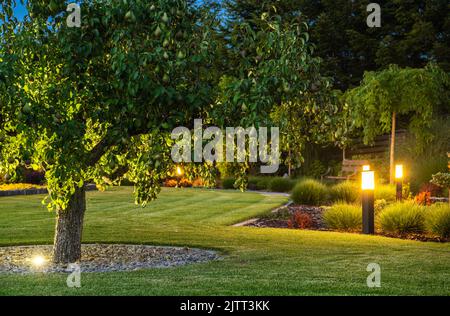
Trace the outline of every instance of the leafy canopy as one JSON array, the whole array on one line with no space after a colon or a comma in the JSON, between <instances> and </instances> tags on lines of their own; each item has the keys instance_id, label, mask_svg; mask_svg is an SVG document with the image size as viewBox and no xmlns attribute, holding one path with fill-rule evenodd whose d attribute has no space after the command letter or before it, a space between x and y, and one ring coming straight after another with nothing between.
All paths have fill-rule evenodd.
<instances>
[{"instance_id":1,"label":"leafy canopy","mask_svg":"<svg viewBox=\"0 0 450 316\"><path fill-rule=\"evenodd\" d=\"M323 142L334 139L334 130L330 126L336 126L339 119L337 114L341 109L331 88L330 79L322 76L320 72L321 59L314 57L314 47L310 41L308 25L300 19L295 19L288 22L268 7L263 5L260 7L267 10L258 15L252 15L243 20L231 20L227 26L226 45L232 48L229 53L229 59L233 64L233 68L221 79L217 105L215 109L218 113L216 117L222 117L225 125L231 122L239 122L243 126L254 124L275 126L280 127L281 151L296 153L287 158L286 162L292 162L298 166L302 161L302 152L305 142Z\"/></svg>"},{"instance_id":2,"label":"leafy canopy","mask_svg":"<svg viewBox=\"0 0 450 316\"><path fill-rule=\"evenodd\" d=\"M299 17L311 27L310 33L312 41L316 46L317 55L323 59L323 74L334 78L334 87L344 90L357 86L362 79L365 71L373 71L388 68L390 64L396 64L402 67L422 68L429 62L434 61L445 71L450 71L450 20L448 0L395 0L385 1L349 0L281 0L273 1L251 0L224 0L230 13L230 17L238 22L244 21L268 11L274 11L288 22ZM382 11L381 28L369 28L365 22L368 15L367 5L371 2L376 2L380 4Z\"/></svg>"},{"instance_id":3,"label":"leafy canopy","mask_svg":"<svg viewBox=\"0 0 450 316\"><path fill-rule=\"evenodd\" d=\"M296 114L307 113L304 120L290 122L291 132L295 133L295 124L306 124L317 116L310 128L324 130L336 108L327 102L316 102L309 98L329 84L318 73L318 60L313 59L306 26L300 22L290 25L282 22L277 15L263 15L229 29L221 29L207 6L194 6L191 1L178 0L136 1L91 0L82 2L82 28L68 28L65 23L65 6L61 2L42 0L27 2L29 15L21 23L12 16L13 1L4 1L1 9L0 78L0 172L14 173L17 166L24 162L31 168L45 170L50 196L48 207L52 209L65 209L76 188L91 180L102 186L116 183L125 177L136 183L136 201L143 204L155 198L161 182L173 168L169 154L172 143L168 133L176 126L191 126L193 118L202 117L207 123L222 126L246 126L281 122L269 116L279 109L287 119L293 106L298 107ZM212 174L195 165L191 170L210 179ZM243 163L240 167L241 174L248 166ZM318 121L321 113L326 113L325 119Z\"/></svg>"},{"instance_id":4,"label":"leafy canopy","mask_svg":"<svg viewBox=\"0 0 450 316\"><path fill-rule=\"evenodd\" d=\"M47 1L32 1L27 3L29 15L21 23L12 16L13 1L4 1L1 8L0 79L0 143L1 172L14 173L17 166L24 161L32 168L45 170L50 195L49 208L65 209L75 189L92 180L102 185L121 179L124 174L137 184L137 202L144 203L156 197L161 179L170 169L168 130L186 123L202 112L204 107L212 102L214 82L209 69L215 56L210 39L212 28L204 26L211 21L198 9L181 0L168 1L164 0L148 2L143 0L127 1L98 0L82 2L82 28L67 28L65 21L65 6L63 2Z\"/></svg>"},{"instance_id":5,"label":"leafy canopy","mask_svg":"<svg viewBox=\"0 0 450 316\"><path fill-rule=\"evenodd\" d=\"M349 90L346 94L346 100L351 114L349 118L353 123L353 127L363 129L365 143L371 143L376 136L391 131L392 117L394 112L408 117L410 130L414 133L418 141L418 146L423 147L426 140L431 136L429 129L431 127L433 114L437 107L443 106L449 107L448 89L450 82L449 75L435 65L431 64L422 69L406 68L402 69L396 66L392 66L385 70L377 72L366 72L364 79L359 87Z\"/></svg>"}]
</instances>

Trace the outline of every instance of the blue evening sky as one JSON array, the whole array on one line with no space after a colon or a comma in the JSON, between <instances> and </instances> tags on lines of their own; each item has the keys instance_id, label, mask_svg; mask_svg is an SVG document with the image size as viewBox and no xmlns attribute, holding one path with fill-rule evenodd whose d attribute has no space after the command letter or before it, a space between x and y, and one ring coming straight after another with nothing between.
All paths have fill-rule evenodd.
<instances>
[{"instance_id":1,"label":"blue evening sky","mask_svg":"<svg viewBox=\"0 0 450 316\"><path fill-rule=\"evenodd\" d=\"M19 18L21 20L25 16L27 12L25 6L20 3L20 1L16 1L18 2L16 7L14 11L17 18ZM202 1L199 1L199 3L202 3ZM28 1L23 1L26 2Z\"/></svg>"},{"instance_id":2,"label":"blue evening sky","mask_svg":"<svg viewBox=\"0 0 450 316\"><path fill-rule=\"evenodd\" d=\"M16 7L14 11L17 18L22 19L26 14L26 8L18 1L19 2Z\"/></svg>"}]
</instances>

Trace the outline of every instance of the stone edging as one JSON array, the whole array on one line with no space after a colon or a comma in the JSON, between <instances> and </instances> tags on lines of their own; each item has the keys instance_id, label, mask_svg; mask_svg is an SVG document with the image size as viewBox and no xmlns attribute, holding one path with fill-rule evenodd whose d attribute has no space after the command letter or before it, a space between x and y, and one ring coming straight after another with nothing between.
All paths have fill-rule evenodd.
<instances>
[{"instance_id":1,"label":"stone edging","mask_svg":"<svg viewBox=\"0 0 450 316\"><path fill-rule=\"evenodd\" d=\"M35 188L33 189L13 190L0 191L0 197L14 196L21 195L33 195L44 194L48 194L48 192L47 188ZM96 188L95 184L87 184L86 187L86 191L89 191L96 190Z\"/></svg>"},{"instance_id":2,"label":"stone edging","mask_svg":"<svg viewBox=\"0 0 450 316\"><path fill-rule=\"evenodd\" d=\"M43 194L47 194L48 192L46 188L34 188L36 189L32 189L14 190L0 191L0 197L12 196L23 195L30 195Z\"/></svg>"},{"instance_id":3,"label":"stone edging","mask_svg":"<svg viewBox=\"0 0 450 316\"><path fill-rule=\"evenodd\" d=\"M259 218L254 218L241 222L237 223L232 225L232 227L239 227L246 226L255 222L259 220ZM279 210L289 206L294 202L290 201L289 202L279 207L278 207L271 211L271 213L275 213L279 211Z\"/></svg>"}]
</instances>

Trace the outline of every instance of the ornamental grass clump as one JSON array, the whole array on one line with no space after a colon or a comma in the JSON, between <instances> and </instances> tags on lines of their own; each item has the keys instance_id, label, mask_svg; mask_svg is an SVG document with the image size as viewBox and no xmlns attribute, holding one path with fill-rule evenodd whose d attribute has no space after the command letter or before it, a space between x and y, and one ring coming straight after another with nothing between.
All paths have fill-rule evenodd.
<instances>
[{"instance_id":1,"label":"ornamental grass clump","mask_svg":"<svg viewBox=\"0 0 450 316\"><path fill-rule=\"evenodd\" d=\"M378 215L378 222L381 228L384 233L400 235L419 233L423 233L425 230L425 207L409 201L407 202L399 203L395 203L388 206Z\"/></svg>"},{"instance_id":2,"label":"ornamental grass clump","mask_svg":"<svg viewBox=\"0 0 450 316\"><path fill-rule=\"evenodd\" d=\"M318 206L322 203L326 201L328 192L327 187L322 183L315 180L309 179L299 181L292 191L291 196L292 199L295 204L304 205L309 205Z\"/></svg>"},{"instance_id":3,"label":"ornamental grass clump","mask_svg":"<svg viewBox=\"0 0 450 316\"><path fill-rule=\"evenodd\" d=\"M375 200L385 200L388 202L392 202L396 200L396 188L394 185L384 184L380 184L376 186L376 189L374 193L375 197Z\"/></svg>"},{"instance_id":4,"label":"ornamental grass clump","mask_svg":"<svg viewBox=\"0 0 450 316\"><path fill-rule=\"evenodd\" d=\"M354 203L360 199L360 192L361 190L359 184L356 182L347 181L336 184L332 187L330 191L330 197L331 201L336 202Z\"/></svg>"},{"instance_id":5,"label":"ornamental grass clump","mask_svg":"<svg viewBox=\"0 0 450 316\"><path fill-rule=\"evenodd\" d=\"M274 177L276 178L272 178L268 185L268 189L273 192L288 192L292 190L295 184L296 183L292 180L288 178L280 177Z\"/></svg>"},{"instance_id":6,"label":"ornamental grass clump","mask_svg":"<svg viewBox=\"0 0 450 316\"><path fill-rule=\"evenodd\" d=\"M334 230L352 232L361 231L362 225L362 213L361 208L359 205L343 203L338 203L333 205L329 208L324 211L323 218L324 222L327 228Z\"/></svg>"},{"instance_id":7,"label":"ornamental grass clump","mask_svg":"<svg viewBox=\"0 0 450 316\"><path fill-rule=\"evenodd\" d=\"M425 218L425 223L426 231L431 234L438 236L445 239L450 237L450 205L446 203L438 203L428 207Z\"/></svg>"}]
</instances>

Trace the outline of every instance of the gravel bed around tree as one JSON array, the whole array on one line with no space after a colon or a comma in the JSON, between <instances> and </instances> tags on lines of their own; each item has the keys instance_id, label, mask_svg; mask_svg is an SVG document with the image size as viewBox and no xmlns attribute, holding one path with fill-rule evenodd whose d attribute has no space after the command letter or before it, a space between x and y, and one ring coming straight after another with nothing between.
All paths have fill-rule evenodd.
<instances>
[{"instance_id":1,"label":"gravel bed around tree","mask_svg":"<svg viewBox=\"0 0 450 316\"><path fill-rule=\"evenodd\" d=\"M131 271L149 268L164 268L204 262L220 259L220 256L214 251L191 248L173 247L164 247L140 245L118 245L96 244L84 244L82 247L82 258L79 264L81 272L98 272ZM74 267L69 267L64 264L54 264L51 262L52 250L52 245L39 245L37 246L22 246L0 247L0 273L20 273L18 274L39 273L68 272Z\"/></svg>"}]
</instances>

